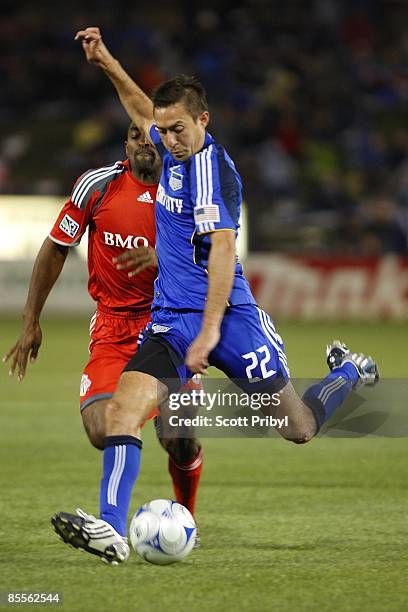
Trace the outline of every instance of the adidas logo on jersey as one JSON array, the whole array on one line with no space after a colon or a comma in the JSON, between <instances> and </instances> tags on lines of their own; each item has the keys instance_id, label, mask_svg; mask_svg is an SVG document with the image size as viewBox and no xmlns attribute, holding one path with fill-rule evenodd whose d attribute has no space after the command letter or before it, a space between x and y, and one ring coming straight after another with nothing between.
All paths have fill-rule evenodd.
<instances>
[{"instance_id":1,"label":"adidas logo on jersey","mask_svg":"<svg viewBox=\"0 0 408 612\"><path fill-rule=\"evenodd\" d=\"M137 198L137 201L142 202L150 203L154 203L154 201L151 196L149 192L150 191L146 191Z\"/></svg>"}]
</instances>

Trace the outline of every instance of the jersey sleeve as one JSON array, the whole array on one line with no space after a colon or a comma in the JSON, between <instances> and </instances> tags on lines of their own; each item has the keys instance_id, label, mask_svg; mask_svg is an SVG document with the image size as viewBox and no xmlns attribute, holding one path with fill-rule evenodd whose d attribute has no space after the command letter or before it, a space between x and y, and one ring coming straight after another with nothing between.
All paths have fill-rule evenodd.
<instances>
[{"instance_id":1,"label":"jersey sleeve","mask_svg":"<svg viewBox=\"0 0 408 612\"><path fill-rule=\"evenodd\" d=\"M78 208L70 198L65 204L60 212L52 229L49 235L50 239L58 244L71 247L75 247L79 244L82 237L85 232L90 219L90 214L91 206L90 204L83 208Z\"/></svg>"},{"instance_id":2,"label":"jersey sleeve","mask_svg":"<svg viewBox=\"0 0 408 612\"><path fill-rule=\"evenodd\" d=\"M163 158L167 151L163 144L159 133L155 124L153 124L150 129L150 135L151 139L157 150L161 158Z\"/></svg>"},{"instance_id":3,"label":"jersey sleeve","mask_svg":"<svg viewBox=\"0 0 408 612\"><path fill-rule=\"evenodd\" d=\"M241 181L232 161L221 146L213 144L197 154L192 158L190 170L190 191L193 204L195 226L197 234L203 234L215 231L224 230L237 231L242 194Z\"/></svg>"},{"instance_id":4,"label":"jersey sleeve","mask_svg":"<svg viewBox=\"0 0 408 612\"><path fill-rule=\"evenodd\" d=\"M62 209L49 235L50 239L59 244L72 247L77 246L86 230L92 215L92 210L96 203L100 201L107 189L110 182L125 170L122 162L117 162L111 166L104 167L93 170L89 170L79 177L74 186L70 197Z\"/></svg>"}]
</instances>

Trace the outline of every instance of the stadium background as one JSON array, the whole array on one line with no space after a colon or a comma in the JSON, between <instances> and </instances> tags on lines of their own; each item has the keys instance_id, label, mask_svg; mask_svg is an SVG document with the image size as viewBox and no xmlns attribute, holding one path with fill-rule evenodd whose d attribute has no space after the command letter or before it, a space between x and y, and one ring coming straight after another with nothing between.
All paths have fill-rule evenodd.
<instances>
[{"instance_id":1,"label":"stadium background","mask_svg":"<svg viewBox=\"0 0 408 612\"><path fill-rule=\"evenodd\" d=\"M0 24L0 333L3 354L16 339L33 257L74 180L84 169L122 158L122 144L128 121L104 75L84 61L80 47L72 41L75 31L87 25L99 25L110 48L134 78L149 92L162 78L180 71L197 74L208 88L214 135L227 146L243 176L248 215L249 252L244 263L259 301L279 322L294 377L320 377L324 372L324 343L337 336L377 357L384 377L406 379L408 178L407 145L406 2L318 0L309 2L239 1L157 3L142 6L121 2L66 3L56 9L54 3L3 2ZM206 461L198 512L204 547L182 565L164 569L145 566L134 559L111 578L110 570L59 546L47 523L52 512L82 503L87 511L97 512L99 458L87 444L77 412L77 386L87 347L87 314L93 307L84 297L84 259L73 254L43 317L44 342L39 359L21 386L1 370L1 590L63 590L66 609L110 608L153 610L184 605L191 609L286 610L405 610L407 605L406 440L366 436L350 439L320 439L301 449L278 440L205 440ZM147 430L142 475L131 509L149 498L171 495L163 454Z\"/></svg>"}]
</instances>

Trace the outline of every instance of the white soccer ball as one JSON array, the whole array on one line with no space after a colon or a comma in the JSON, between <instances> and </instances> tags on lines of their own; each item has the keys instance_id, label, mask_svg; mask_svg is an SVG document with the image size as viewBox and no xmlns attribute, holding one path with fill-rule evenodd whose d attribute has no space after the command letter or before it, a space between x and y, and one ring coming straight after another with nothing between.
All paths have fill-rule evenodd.
<instances>
[{"instance_id":1,"label":"white soccer ball","mask_svg":"<svg viewBox=\"0 0 408 612\"><path fill-rule=\"evenodd\" d=\"M183 559L190 553L194 546L196 535L196 527L194 519L189 511L182 505L174 501L162 499L156 499L142 506L133 516L130 526L130 541L137 554L143 559L151 563L161 565L170 564Z\"/></svg>"}]
</instances>

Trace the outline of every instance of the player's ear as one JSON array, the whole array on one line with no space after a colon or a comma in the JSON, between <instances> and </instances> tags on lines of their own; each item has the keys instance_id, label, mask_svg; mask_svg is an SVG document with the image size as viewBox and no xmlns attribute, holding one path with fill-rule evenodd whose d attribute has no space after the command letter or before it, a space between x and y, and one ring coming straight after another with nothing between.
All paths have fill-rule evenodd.
<instances>
[{"instance_id":1,"label":"player's ear","mask_svg":"<svg viewBox=\"0 0 408 612\"><path fill-rule=\"evenodd\" d=\"M199 121L201 125L205 128L206 128L209 122L210 116L208 111L203 111L199 116Z\"/></svg>"},{"instance_id":2,"label":"player's ear","mask_svg":"<svg viewBox=\"0 0 408 612\"><path fill-rule=\"evenodd\" d=\"M128 140L125 140L124 143L126 155L128 156Z\"/></svg>"}]
</instances>

